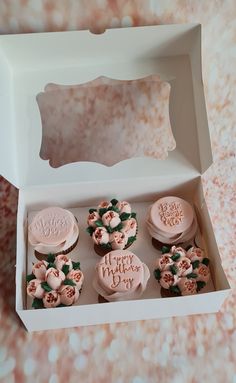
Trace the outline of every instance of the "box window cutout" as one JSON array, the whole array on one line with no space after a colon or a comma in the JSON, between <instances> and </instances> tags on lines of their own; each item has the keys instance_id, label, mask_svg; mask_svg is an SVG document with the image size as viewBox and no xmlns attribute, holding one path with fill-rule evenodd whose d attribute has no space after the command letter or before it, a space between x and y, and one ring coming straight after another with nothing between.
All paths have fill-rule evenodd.
<instances>
[{"instance_id":1,"label":"box window cutout","mask_svg":"<svg viewBox=\"0 0 236 383\"><path fill-rule=\"evenodd\" d=\"M168 151L175 149L176 143L171 128L169 114L170 84L160 80L159 76L153 75L142 79L134 80L116 80L105 77L100 77L92 81L78 85L69 85L47 84L44 91L36 96L40 112L42 124L42 141L40 153L40 157L45 160L49 160L50 165L55 168L69 163L81 161L91 161L111 166L123 160L135 157L153 157L157 159L165 159L168 155Z\"/></svg>"}]
</instances>

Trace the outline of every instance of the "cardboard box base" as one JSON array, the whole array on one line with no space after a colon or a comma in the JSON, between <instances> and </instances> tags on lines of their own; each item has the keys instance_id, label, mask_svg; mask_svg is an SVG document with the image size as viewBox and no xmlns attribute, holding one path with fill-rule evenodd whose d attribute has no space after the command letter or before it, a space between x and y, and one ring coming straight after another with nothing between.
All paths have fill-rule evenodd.
<instances>
[{"instance_id":1,"label":"cardboard box base","mask_svg":"<svg viewBox=\"0 0 236 383\"><path fill-rule=\"evenodd\" d=\"M51 187L44 187L30 190L21 193L19 204L18 223L18 243L20 243L20 230L24 225L25 230L22 234L22 243L25 253L21 249L21 255L18 259L17 270L17 311L29 331L52 329L77 326L140 320L214 312L218 311L229 290L229 286L221 266L218 252L214 247L214 236L202 192L201 181L200 177L186 183L176 181L176 186L165 190L165 195L173 194L187 199L194 205L198 218L200 233L197 239L198 243L204 248L211 261L211 269L212 279L200 293L192 296L167 298L161 298L159 285L153 275L156 259L160 253L154 248L145 224L145 219L148 207L152 202L164 194L157 192L155 181L152 187L155 191L150 201L142 202L134 202L133 199L149 199L148 196L152 190L148 193L142 193L142 188L148 185L140 184L140 192L119 196L114 185L112 194L112 183L107 183L107 195L93 203L89 202L90 198L83 200L83 195L88 189L80 183L63 191L64 186L57 186L57 192L53 193L54 203L67 208L73 203L73 195L77 193L78 204L86 204L86 207L70 208L77 218L80 226L80 238L77 246L71 253L72 259L81 261L81 268L85 276L85 280L82 293L77 305L71 307L35 310L30 308L32 301L26 298L25 284L25 274L31 272L32 262L36 261L32 247L27 244L27 225L37 210L49 205L48 200L52 194ZM98 303L98 295L92 286L95 265L101 258L94 252L92 240L86 231L86 220L88 212L88 208L93 207L104 197L108 199L115 197L119 199L126 199L132 203L133 210L137 212L139 226L138 239L130 249L146 263L150 270L151 276L146 290L141 298L137 300L111 303ZM99 193L99 185L94 185L92 194ZM124 190L124 184L128 182L124 180L120 184L120 190ZM68 199L66 204L60 203L60 199ZM164 188L164 179L162 185Z\"/></svg>"}]
</instances>

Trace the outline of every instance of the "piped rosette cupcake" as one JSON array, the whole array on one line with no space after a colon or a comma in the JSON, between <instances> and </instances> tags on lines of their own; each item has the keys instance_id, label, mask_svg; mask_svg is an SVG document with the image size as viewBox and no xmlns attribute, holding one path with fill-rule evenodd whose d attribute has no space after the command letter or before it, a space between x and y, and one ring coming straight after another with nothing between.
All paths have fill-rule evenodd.
<instances>
[{"instance_id":1,"label":"piped rosette cupcake","mask_svg":"<svg viewBox=\"0 0 236 383\"><path fill-rule=\"evenodd\" d=\"M131 205L125 201L120 201L113 199L110 201L102 201L95 210L94 208L89 210L89 214L87 220L88 228L87 226L87 231L90 235L94 243L94 248L97 254L101 256L112 250L120 250L127 249L136 240L137 230L137 226L136 213L131 211Z\"/></svg>"},{"instance_id":2,"label":"piped rosette cupcake","mask_svg":"<svg viewBox=\"0 0 236 383\"><path fill-rule=\"evenodd\" d=\"M48 253L52 253L56 255L59 254L66 254L73 250L78 241L79 235L79 229L77 220L70 211L59 207L48 207L38 212L34 217L28 228L28 238L29 242L35 251L35 255L39 260L46 259Z\"/></svg>"},{"instance_id":3,"label":"piped rosette cupcake","mask_svg":"<svg viewBox=\"0 0 236 383\"><path fill-rule=\"evenodd\" d=\"M27 275L27 295L33 299L32 307L36 309L43 308L52 308L57 307L70 306L74 304L78 301L81 291L84 279L84 275L80 269L80 262L74 262L66 254L60 254L56 256L52 254L49 254L46 260L39 261L33 265L32 272L31 274Z\"/></svg>"},{"instance_id":4,"label":"piped rosette cupcake","mask_svg":"<svg viewBox=\"0 0 236 383\"><path fill-rule=\"evenodd\" d=\"M93 282L93 286L99 295L98 299L100 303L103 302L111 302L135 299L139 298L142 295L146 288L150 275L148 267L134 254L128 250L114 250L105 255L96 266L95 276Z\"/></svg>"},{"instance_id":5,"label":"piped rosette cupcake","mask_svg":"<svg viewBox=\"0 0 236 383\"><path fill-rule=\"evenodd\" d=\"M164 246L162 249L162 254L156 263L156 268L154 271L154 275L161 287L161 296L166 297L171 296L190 295L198 293L201 289L205 287L210 277L209 262L209 258L205 256L204 251L197 247L190 246L186 251L181 247L172 246L171 248Z\"/></svg>"},{"instance_id":6,"label":"piped rosette cupcake","mask_svg":"<svg viewBox=\"0 0 236 383\"><path fill-rule=\"evenodd\" d=\"M167 196L157 200L149 209L146 221L147 228L152 238L152 243L159 251L164 244L173 245L181 244L189 241L193 239L197 231L197 221L195 213L190 203L181 198L173 196Z\"/></svg>"}]
</instances>

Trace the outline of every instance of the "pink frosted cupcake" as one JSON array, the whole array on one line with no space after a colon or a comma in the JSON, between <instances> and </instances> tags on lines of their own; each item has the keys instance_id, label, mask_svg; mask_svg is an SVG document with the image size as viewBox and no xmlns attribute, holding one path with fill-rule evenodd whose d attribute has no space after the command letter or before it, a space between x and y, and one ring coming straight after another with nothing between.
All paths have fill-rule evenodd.
<instances>
[{"instance_id":1,"label":"pink frosted cupcake","mask_svg":"<svg viewBox=\"0 0 236 383\"><path fill-rule=\"evenodd\" d=\"M78 301L81 291L84 278L82 271L80 269L80 263L73 261L64 254L60 254L56 256L52 254L48 254L47 260L40 261L34 264L30 275L27 275L27 293L33 300L32 307L36 309L43 308L50 308L66 306L70 306Z\"/></svg>"},{"instance_id":2,"label":"pink frosted cupcake","mask_svg":"<svg viewBox=\"0 0 236 383\"><path fill-rule=\"evenodd\" d=\"M210 278L209 259L205 255L202 249L195 247L191 247L186 251L181 247L172 246L167 253L164 247L162 256L157 260L156 267L154 271L154 275L161 287L161 294L163 297L179 295L190 295L195 294L201 290L206 285Z\"/></svg>"},{"instance_id":3,"label":"pink frosted cupcake","mask_svg":"<svg viewBox=\"0 0 236 383\"><path fill-rule=\"evenodd\" d=\"M28 239L30 243L34 248L36 257L40 260L45 259L48 253L59 254L66 254L73 250L78 241L79 235L79 229L77 221L73 214L69 211L58 207L50 207L40 211L36 214L28 228Z\"/></svg>"},{"instance_id":4,"label":"pink frosted cupcake","mask_svg":"<svg viewBox=\"0 0 236 383\"><path fill-rule=\"evenodd\" d=\"M134 254L127 250L115 250L106 254L97 265L93 285L99 296L99 302L104 301L112 302L139 298L143 293L146 287L150 274L148 267Z\"/></svg>"},{"instance_id":5,"label":"pink frosted cupcake","mask_svg":"<svg viewBox=\"0 0 236 383\"><path fill-rule=\"evenodd\" d=\"M148 230L153 240L152 241L154 246L159 249L164 245L174 245L186 242L194 238L197 230L197 220L192 206L186 201L178 197L168 196L159 199L150 207L146 222Z\"/></svg>"},{"instance_id":6,"label":"pink frosted cupcake","mask_svg":"<svg viewBox=\"0 0 236 383\"><path fill-rule=\"evenodd\" d=\"M120 201L113 199L110 201L102 201L96 209L90 209L87 221L88 226L87 231L90 235L94 243L94 248L97 254L101 256L112 250L120 250L127 249L136 240L137 230L137 226L136 213L131 211L131 205L125 201Z\"/></svg>"}]
</instances>

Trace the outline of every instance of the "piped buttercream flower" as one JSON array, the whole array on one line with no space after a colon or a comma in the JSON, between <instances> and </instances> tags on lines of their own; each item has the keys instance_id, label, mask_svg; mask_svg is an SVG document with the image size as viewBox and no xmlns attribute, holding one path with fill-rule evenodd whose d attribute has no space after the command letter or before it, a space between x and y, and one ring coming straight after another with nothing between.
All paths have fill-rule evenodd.
<instances>
[{"instance_id":1,"label":"piped buttercream flower","mask_svg":"<svg viewBox=\"0 0 236 383\"><path fill-rule=\"evenodd\" d=\"M105 226L110 226L112 228L116 228L114 227L118 226L121 221L120 217L118 213L111 210L109 211L107 211L102 217L102 221Z\"/></svg>"},{"instance_id":2,"label":"piped buttercream flower","mask_svg":"<svg viewBox=\"0 0 236 383\"><path fill-rule=\"evenodd\" d=\"M75 286L66 285L62 285L59 290L60 297L61 303L68 306L73 304L78 300L79 296L79 291L77 287Z\"/></svg>"},{"instance_id":3,"label":"piped buttercream flower","mask_svg":"<svg viewBox=\"0 0 236 383\"><path fill-rule=\"evenodd\" d=\"M122 249L124 249L127 243L128 239L128 237L126 233L116 231L111 234L110 235L110 242L113 250Z\"/></svg>"},{"instance_id":4,"label":"piped buttercream flower","mask_svg":"<svg viewBox=\"0 0 236 383\"><path fill-rule=\"evenodd\" d=\"M107 228L102 227L98 227L93 233L92 236L94 243L97 245L107 244L109 241L109 234L106 229Z\"/></svg>"},{"instance_id":5,"label":"piped buttercream flower","mask_svg":"<svg viewBox=\"0 0 236 383\"><path fill-rule=\"evenodd\" d=\"M43 298L43 304L45 308L53 308L58 306L61 302L60 298L60 294L56 291L53 291L53 290L49 292L46 292Z\"/></svg>"},{"instance_id":6,"label":"piped buttercream flower","mask_svg":"<svg viewBox=\"0 0 236 383\"><path fill-rule=\"evenodd\" d=\"M36 279L42 280L42 282L45 278L45 276L47 269L48 262L44 261L40 261L34 264L32 269L32 273L35 275Z\"/></svg>"},{"instance_id":7,"label":"piped buttercream flower","mask_svg":"<svg viewBox=\"0 0 236 383\"><path fill-rule=\"evenodd\" d=\"M65 279L65 274L60 270L56 269L52 267L48 269L45 276L48 284L53 290L57 290L61 285L62 283Z\"/></svg>"},{"instance_id":8,"label":"piped buttercream flower","mask_svg":"<svg viewBox=\"0 0 236 383\"><path fill-rule=\"evenodd\" d=\"M84 280L84 276L81 270L77 269L77 270L72 269L74 270L72 270L68 273L67 278L70 279L75 283L76 283L77 288L80 290L82 286Z\"/></svg>"},{"instance_id":9,"label":"piped buttercream flower","mask_svg":"<svg viewBox=\"0 0 236 383\"><path fill-rule=\"evenodd\" d=\"M69 266L69 270L72 270L72 263L71 259L66 256L67 255L59 254L55 259L55 261L54 262L57 269L62 270L63 266L65 265Z\"/></svg>"},{"instance_id":10,"label":"piped buttercream flower","mask_svg":"<svg viewBox=\"0 0 236 383\"><path fill-rule=\"evenodd\" d=\"M42 299L44 295L45 291L42 287L41 284L41 280L35 279L33 279L28 283L27 288L27 294L32 297L35 298Z\"/></svg>"}]
</instances>

